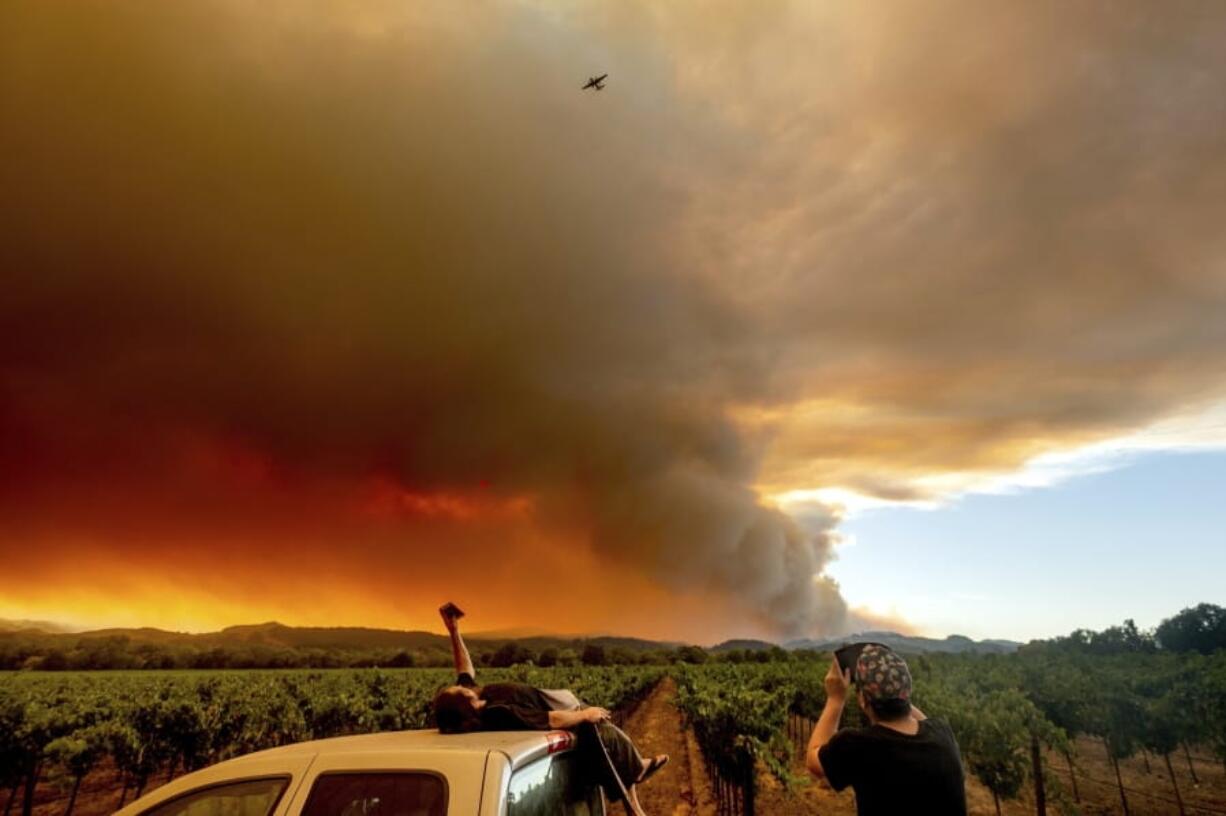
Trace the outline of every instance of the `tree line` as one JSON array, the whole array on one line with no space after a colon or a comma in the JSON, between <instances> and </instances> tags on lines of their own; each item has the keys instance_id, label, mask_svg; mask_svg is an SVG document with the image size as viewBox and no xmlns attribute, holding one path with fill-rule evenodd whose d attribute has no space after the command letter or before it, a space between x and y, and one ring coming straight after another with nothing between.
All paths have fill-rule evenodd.
<instances>
[{"instance_id":1,"label":"tree line","mask_svg":"<svg viewBox=\"0 0 1226 816\"><path fill-rule=\"evenodd\" d=\"M0 670L80 671L93 670L410 668L444 668L451 665L451 652L444 646L409 649L378 648L374 649L303 647L294 648L254 644L217 645L206 647L180 643L161 643L135 640L126 635L80 637L72 645L65 645L65 638L17 632L0 634ZM500 668L527 664L543 667L702 664L708 662L745 663L770 663L812 659L816 653L808 650L788 651L780 648L709 650L693 645L647 649L580 641L535 648L517 640L494 644L472 643L473 660L481 667ZM1226 608L1203 602L1164 620L1152 630L1140 630L1132 620L1098 631L1079 629L1065 636L1032 642L1021 647L1023 651L1093 654L1097 655L1195 652L1207 655L1226 647Z\"/></svg>"},{"instance_id":2,"label":"tree line","mask_svg":"<svg viewBox=\"0 0 1226 816\"><path fill-rule=\"evenodd\" d=\"M1202 603L1183 610L1162 622L1152 630L1140 630L1132 619L1125 620L1123 624L1109 627L1101 631L1078 629L1068 635L1046 640L1033 641L1022 648L1029 651L1077 653L1103 655L1168 652L1181 653L1193 652L1208 655L1226 647L1226 608L1209 603Z\"/></svg>"}]
</instances>

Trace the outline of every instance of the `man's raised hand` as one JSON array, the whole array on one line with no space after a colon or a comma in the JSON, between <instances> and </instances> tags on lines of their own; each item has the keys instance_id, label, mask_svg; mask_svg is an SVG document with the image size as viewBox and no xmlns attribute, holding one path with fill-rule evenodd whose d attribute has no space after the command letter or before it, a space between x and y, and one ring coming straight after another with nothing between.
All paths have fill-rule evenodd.
<instances>
[{"instance_id":1,"label":"man's raised hand","mask_svg":"<svg viewBox=\"0 0 1226 816\"><path fill-rule=\"evenodd\" d=\"M452 602L448 602L439 608L439 613L443 620L445 627L449 630L453 629L456 625L458 619L464 616L464 612Z\"/></svg>"}]
</instances>

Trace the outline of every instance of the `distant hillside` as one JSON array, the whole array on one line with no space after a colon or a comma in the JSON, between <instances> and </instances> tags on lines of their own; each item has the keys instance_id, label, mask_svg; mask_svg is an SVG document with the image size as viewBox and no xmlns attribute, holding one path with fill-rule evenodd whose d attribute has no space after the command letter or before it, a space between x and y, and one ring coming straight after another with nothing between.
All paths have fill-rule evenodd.
<instances>
[{"instance_id":1,"label":"distant hillside","mask_svg":"<svg viewBox=\"0 0 1226 816\"><path fill-rule=\"evenodd\" d=\"M805 639L789 641L784 647L790 649L810 649L820 651L831 651L845 644L865 641L882 643L901 653L912 654L937 653L948 653L1003 654L1015 652L1021 644L1012 641L997 639L978 641L959 635L951 635L943 639L936 639L904 635L893 632L870 631L841 637L822 640Z\"/></svg>"},{"instance_id":2,"label":"distant hillside","mask_svg":"<svg viewBox=\"0 0 1226 816\"><path fill-rule=\"evenodd\" d=\"M762 640L748 639L732 639L720 643L709 648L709 651L716 653L722 653L736 650L751 651L763 651L775 648L778 644Z\"/></svg>"},{"instance_id":3,"label":"distant hillside","mask_svg":"<svg viewBox=\"0 0 1226 816\"><path fill-rule=\"evenodd\" d=\"M175 632L150 627L98 629L80 632L52 622L25 620L0 620L0 636L44 640L66 646L93 639L125 638L129 643L182 646L199 648L254 647L297 650L310 649L341 651L449 649L447 636L421 630L399 630L363 627L297 627L274 622L232 626L216 632L200 633ZM829 651L846 643L866 640L885 643L903 653L1010 653L1021 645L1009 640L975 640L955 634L940 640L889 632L871 631L837 638L792 640L782 645L789 650L806 649ZM474 648L494 649L511 642L532 650L581 648L589 643L608 649L618 648L638 652L675 648L682 643L613 636L552 635L516 629L467 634L466 639ZM757 639L731 639L708 648L716 654L734 650L758 651L771 649L779 644Z\"/></svg>"},{"instance_id":4,"label":"distant hillside","mask_svg":"<svg viewBox=\"0 0 1226 816\"><path fill-rule=\"evenodd\" d=\"M217 668L320 668L378 666L450 666L452 658L448 637L433 632L362 627L294 627L275 622L234 626L208 633L173 632L149 627L69 631L44 621L4 621L0 629L0 669ZM477 664L497 666L529 661L617 663L662 662L693 659L681 652L698 649L678 643L614 636L570 636L535 633L528 637L510 637L526 630L469 634L466 638ZM867 632L840 638L790 641L784 648L829 651L847 642L866 640L885 643L903 653L1010 653L1020 644L998 640L976 641L957 635L940 640L907 636L892 632ZM757 639L730 639L707 649L713 656L751 652L764 659L779 644Z\"/></svg>"},{"instance_id":5,"label":"distant hillside","mask_svg":"<svg viewBox=\"0 0 1226 816\"><path fill-rule=\"evenodd\" d=\"M894 632L873 631L826 639L802 639L789 641L783 644L784 648L791 650L804 649L825 652L831 651L849 643L865 641L884 643L899 652L909 654L936 653L972 653L976 654L1009 653L1016 651L1021 644L1012 641L996 639L977 641L958 635L951 635L944 639L936 639L904 635ZM768 650L779 645L768 641L751 639L732 639L709 648L712 653L718 654L737 650L755 652Z\"/></svg>"},{"instance_id":6,"label":"distant hillside","mask_svg":"<svg viewBox=\"0 0 1226 816\"><path fill-rule=\"evenodd\" d=\"M227 627L219 632L193 636L212 645L222 646L240 644L296 649L310 648L342 650L393 649L414 649L446 646L448 642L445 636L423 631L395 630L360 627L293 627L275 622Z\"/></svg>"},{"instance_id":7,"label":"distant hillside","mask_svg":"<svg viewBox=\"0 0 1226 816\"><path fill-rule=\"evenodd\" d=\"M271 649L348 651L449 649L449 639L444 635L423 631L383 629L363 627L294 627L275 622L227 627L217 632L201 633L174 632L149 627L135 628L113 628L74 632L37 622L6 621L7 626L0 626L0 637L36 640L63 647L69 647L87 641L121 638L134 645L182 646L202 649L252 647ZM465 638L474 649L495 649L511 641L529 649L572 649L594 644L608 649L619 648L635 652L672 648L680 644L625 637L608 636L574 637L544 635L520 638L501 636L497 633L479 633Z\"/></svg>"}]
</instances>

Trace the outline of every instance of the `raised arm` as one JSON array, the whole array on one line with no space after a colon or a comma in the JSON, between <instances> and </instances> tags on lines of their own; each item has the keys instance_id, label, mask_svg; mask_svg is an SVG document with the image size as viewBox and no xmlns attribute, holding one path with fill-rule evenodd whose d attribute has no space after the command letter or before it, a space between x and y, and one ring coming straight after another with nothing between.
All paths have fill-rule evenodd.
<instances>
[{"instance_id":1,"label":"raised arm","mask_svg":"<svg viewBox=\"0 0 1226 816\"><path fill-rule=\"evenodd\" d=\"M805 760L806 767L816 777L825 776L818 754L819 749L828 743L838 729L850 684L850 670L843 672L835 659L825 679L825 686L827 698L823 711L812 733L808 743Z\"/></svg>"},{"instance_id":2,"label":"raised arm","mask_svg":"<svg viewBox=\"0 0 1226 816\"><path fill-rule=\"evenodd\" d=\"M457 674L462 674L466 673L475 680L475 670L470 655L459 631L458 616L453 613L451 605L447 605L440 609L440 614L450 637L454 662Z\"/></svg>"}]
</instances>

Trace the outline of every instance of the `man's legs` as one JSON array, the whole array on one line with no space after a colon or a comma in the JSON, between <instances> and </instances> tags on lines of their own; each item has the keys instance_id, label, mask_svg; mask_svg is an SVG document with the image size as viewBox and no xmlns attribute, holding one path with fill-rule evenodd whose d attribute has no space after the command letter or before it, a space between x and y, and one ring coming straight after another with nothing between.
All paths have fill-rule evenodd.
<instances>
[{"instance_id":1,"label":"man's legs","mask_svg":"<svg viewBox=\"0 0 1226 816\"><path fill-rule=\"evenodd\" d=\"M623 731L608 723L603 722L598 724L585 723L578 730L579 743L578 748L586 767L603 788L608 799L613 802L622 800L622 788L626 789L632 803L637 804L632 789L643 770L643 761L632 741Z\"/></svg>"},{"instance_id":2,"label":"man's legs","mask_svg":"<svg viewBox=\"0 0 1226 816\"><path fill-rule=\"evenodd\" d=\"M625 787L630 788L642 774L644 766L644 760L630 737L611 723L603 722L597 725L597 732L607 751L613 766Z\"/></svg>"}]
</instances>

